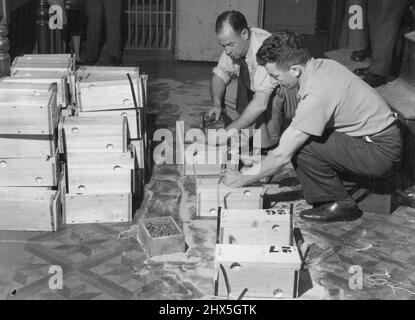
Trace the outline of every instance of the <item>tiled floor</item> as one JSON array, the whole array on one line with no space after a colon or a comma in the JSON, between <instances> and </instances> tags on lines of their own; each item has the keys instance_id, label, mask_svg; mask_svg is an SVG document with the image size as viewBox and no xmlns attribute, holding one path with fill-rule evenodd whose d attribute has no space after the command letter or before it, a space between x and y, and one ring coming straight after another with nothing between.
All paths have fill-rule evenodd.
<instances>
[{"instance_id":1,"label":"tiled floor","mask_svg":"<svg viewBox=\"0 0 415 320\"><path fill-rule=\"evenodd\" d=\"M193 220L195 209L195 187L193 177L181 178L175 166L156 166L147 189L144 202L136 217L172 215L181 225L185 233L188 249L186 253L152 259L148 259L135 237L133 230L122 235L128 239L117 239L120 233L131 228L133 224L66 226L57 233L0 232L0 299L191 299L210 298L212 294L213 254L215 239L215 222ZM303 249L308 248L305 264L305 270L300 274L300 299L414 299L415 295L405 290L415 291L415 210L402 207L391 216L381 216L367 213L358 222L327 225L315 225L301 221L297 214L306 204L300 200L300 193L293 193L296 206L295 223L295 235ZM150 76L151 113L152 129L163 128L174 129L176 120L183 120L190 124L197 124L199 112L205 110L210 102L209 83L210 65L194 63L147 64L142 67ZM269 193L286 192L300 189L291 168L286 168L276 179ZM352 275L349 271L350 266L360 266L363 270L363 290L353 290L349 288L349 280ZM52 265L59 265L63 271L63 290L50 290L51 275L48 271ZM375 286L368 275L386 273L391 273L387 283Z\"/></svg>"}]
</instances>

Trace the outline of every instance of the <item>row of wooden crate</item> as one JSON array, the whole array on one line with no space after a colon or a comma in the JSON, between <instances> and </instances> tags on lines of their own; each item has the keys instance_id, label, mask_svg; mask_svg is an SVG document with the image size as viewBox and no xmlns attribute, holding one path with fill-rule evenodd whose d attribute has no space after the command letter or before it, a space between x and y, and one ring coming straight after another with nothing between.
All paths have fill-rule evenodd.
<instances>
[{"instance_id":1,"label":"row of wooden crate","mask_svg":"<svg viewBox=\"0 0 415 320\"><path fill-rule=\"evenodd\" d=\"M144 168L146 141L145 112L146 76L140 75L138 68L83 67L76 73L72 57L68 55L29 55L16 58L13 64L11 77L3 78L0 85L0 99L5 110L0 117L0 201L1 229L18 230L55 231L64 223L114 222L131 220L133 195L139 195L144 186Z\"/></svg>"},{"instance_id":2,"label":"row of wooden crate","mask_svg":"<svg viewBox=\"0 0 415 320\"><path fill-rule=\"evenodd\" d=\"M182 152L181 165L183 175L196 176L196 213L197 219L217 219L217 233L214 263L213 292L216 297L234 299L245 298L254 299L258 298L269 299L294 298L298 296L300 270L302 265L300 254L294 242L293 235L292 205L283 202L271 209L263 209L264 186L237 188L232 188L225 185L219 175L224 168L238 169L240 162L236 162L227 146L211 146L204 143L193 142L193 137L187 139L183 124L178 131L179 150Z\"/></svg>"}]
</instances>

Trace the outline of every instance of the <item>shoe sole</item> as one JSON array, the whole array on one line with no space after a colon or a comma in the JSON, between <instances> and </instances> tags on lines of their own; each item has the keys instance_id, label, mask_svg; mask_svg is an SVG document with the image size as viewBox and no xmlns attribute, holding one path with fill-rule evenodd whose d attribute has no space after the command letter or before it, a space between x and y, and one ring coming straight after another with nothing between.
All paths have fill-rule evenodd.
<instances>
[{"instance_id":1,"label":"shoe sole","mask_svg":"<svg viewBox=\"0 0 415 320\"><path fill-rule=\"evenodd\" d=\"M317 220L307 218L299 217L303 220L309 222L320 224L325 224L343 222L353 222L359 220L363 215L363 213L359 214L361 215L357 215L353 217L336 220L329 221Z\"/></svg>"}]
</instances>

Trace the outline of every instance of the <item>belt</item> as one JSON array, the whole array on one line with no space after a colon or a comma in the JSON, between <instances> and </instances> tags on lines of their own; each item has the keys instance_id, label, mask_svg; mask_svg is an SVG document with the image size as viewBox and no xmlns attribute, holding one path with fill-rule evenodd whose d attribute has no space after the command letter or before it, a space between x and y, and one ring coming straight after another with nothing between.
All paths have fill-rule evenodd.
<instances>
[{"instance_id":1,"label":"belt","mask_svg":"<svg viewBox=\"0 0 415 320\"><path fill-rule=\"evenodd\" d=\"M383 130L375 134L369 136L365 136L361 137L367 142L370 143L374 143L374 140L373 142L372 138L380 136L392 130L393 129L395 129L397 122L397 120L393 122L393 123Z\"/></svg>"}]
</instances>

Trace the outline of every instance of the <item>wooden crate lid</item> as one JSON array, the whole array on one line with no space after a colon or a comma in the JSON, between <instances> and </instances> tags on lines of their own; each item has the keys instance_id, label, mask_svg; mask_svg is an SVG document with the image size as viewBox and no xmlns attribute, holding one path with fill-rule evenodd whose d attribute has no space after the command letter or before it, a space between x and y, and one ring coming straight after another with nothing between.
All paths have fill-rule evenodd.
<instances>
[{"instance_id":1,"label":"wooden crate lid","mask_svg":"<svg viewBox=\"0 0 415 320\"><path fill-rule=\"evenodd\" d=\"M215 262L228 266L232 266L232 264L238 264L244 267L268 268L271 267L289 269L300 269L302 263L297 247L266 246L248 245L218 244L215 250Z\"/></svg>"}]
</instances>

